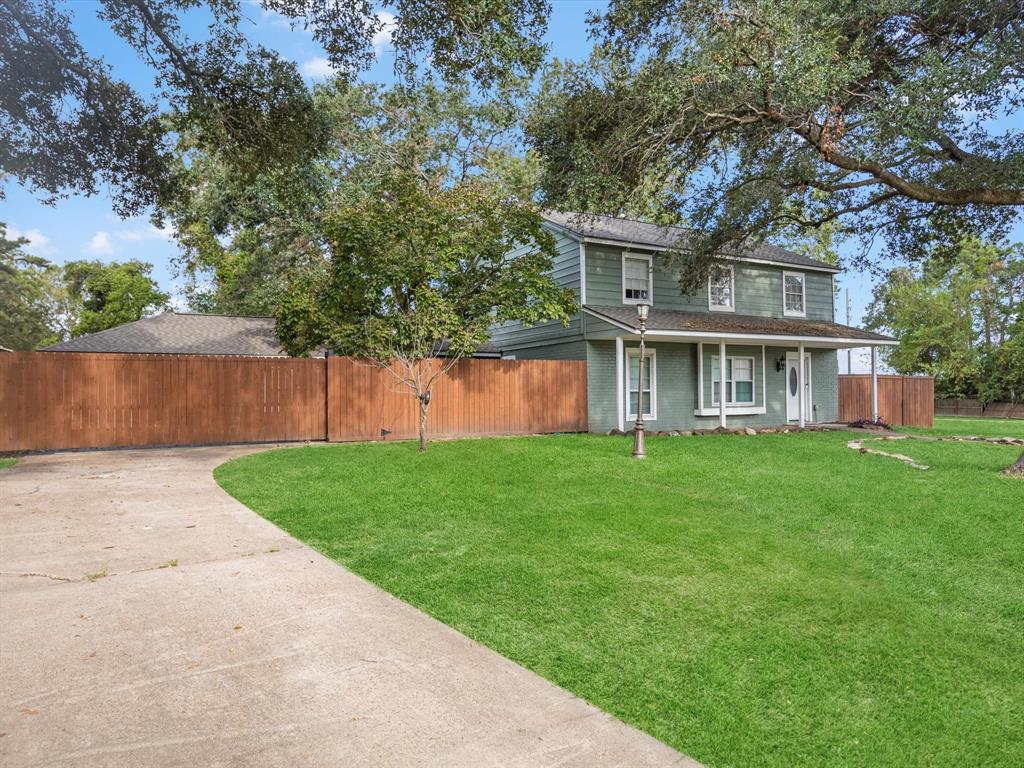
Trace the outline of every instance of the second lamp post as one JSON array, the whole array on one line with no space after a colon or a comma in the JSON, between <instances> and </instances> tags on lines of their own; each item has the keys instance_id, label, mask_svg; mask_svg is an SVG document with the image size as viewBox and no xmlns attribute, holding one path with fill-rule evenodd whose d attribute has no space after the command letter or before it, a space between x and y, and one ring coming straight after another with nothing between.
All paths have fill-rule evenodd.
<instances>
[{"instance_id":1,"label":"second lamp post","mask_svg":"<svg viewBox=\"0 0 1024 768\"><path fill-rule=\"evenodd\" d=\"M638 389L637 412L634 434L634 444L632 457L636 459L642 459L646 457L645 444L645 427L643 419L644 407L644 396L645 338L646 326L649 310L649 305L645 303L637 304L637 310L639 321L640 343L638 366Z\"/></svg>"}]
</instances>

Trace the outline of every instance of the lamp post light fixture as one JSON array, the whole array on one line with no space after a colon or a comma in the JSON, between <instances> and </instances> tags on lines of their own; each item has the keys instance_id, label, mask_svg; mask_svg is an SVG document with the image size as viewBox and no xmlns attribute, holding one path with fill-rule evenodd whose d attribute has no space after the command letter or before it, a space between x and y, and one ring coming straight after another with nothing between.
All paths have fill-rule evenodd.
<instances>
[{"instance_id":1,"label":"lamp post light fixture","mask_svg":"<svg viewBox=\"0 0 1024 768\"><path fill-rule=\"evenodd\" d=\"M645 427L643 419L644 408L643 389L645 357L645 342L646 326L650 306L645 303L637 304L637 310L639 322L640 344L638 367L638 391L637 414L634 433L634 445L632 455L634 459L646 459L645 440Z\"/></svg>"}]
</instances>

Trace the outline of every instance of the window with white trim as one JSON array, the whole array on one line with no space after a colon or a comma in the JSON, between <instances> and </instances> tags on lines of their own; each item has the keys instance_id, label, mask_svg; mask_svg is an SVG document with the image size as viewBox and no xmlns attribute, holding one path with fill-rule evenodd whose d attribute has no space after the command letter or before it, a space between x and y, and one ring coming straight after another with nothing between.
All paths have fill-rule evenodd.
<instances>
[{"instance_id":1,"label":"window with white trim","mask_svg":"<svg viewBox=\"0 0 1024 768\"><path fill-rule=\"evenodd\" d=\"M784 315L804 317L806 313L805 306L805 277L803 273L791 272L783 272L784 306Z\"/></svg>"},{"instance_id":2,"label":"window with white trim","mask_svg":"<svg viewBox=\"0 0 1024 768\"><path fill-rule=\"evenodd\" d=\"M734 311L734 274L733 267L716 267L709 276L708 285L709 309L713 311Z\"/></svg>"},{"instance_id":3,"label":"window with white trim","mask_svg":"<svg viewBox=\"0 0 1024 768\"><path fill-rule=\"evenodd\" d=\"M733 404L754 405L754 357L726 356L725 392L727 405ZM719 356L712 356L712 405L720 405L721 378Z\"/></svg>"},{"instance_id":4,"label":"window with white trim","mask_svg":"<svg viewBox=\"0 0 1024 768\"><path fill-rule=\"evenodd\" d=\"M622 263L623 287L623 302L636 304L645 303L650 303L652 296L652 263L650 257L627 255L623 254Z\"/></svg>"},{"instance_id":5,"label":"window with white trim","mask_svg":"<svg viewBox=\"0 0 1024 768\"><path fill-rule=\"evenodd\" d=\"M638 387L639 365L639 349L626 349L626 385L625 390L626 398L626 420L636 420L639 391ZM644 419L656 419L656 363L654 350L645 350L643 393Z\"/></svg>"}]
</instances>

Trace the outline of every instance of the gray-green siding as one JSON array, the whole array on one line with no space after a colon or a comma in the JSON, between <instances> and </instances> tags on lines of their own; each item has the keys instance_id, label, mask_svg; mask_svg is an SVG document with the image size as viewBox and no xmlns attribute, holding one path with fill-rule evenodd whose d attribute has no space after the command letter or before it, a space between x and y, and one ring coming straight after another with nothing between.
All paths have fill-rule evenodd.
<instances>
[{"instance_id":1,"label":"gray-green siding","mask_svg":"<svg viewBox=\"0 0 1024 768\"><path fill-rule=\"evenodd\" d=\"M549 343L553 341L562 342L570 340L582 340L582 333L580 315L576 314L572 319L568 327L559 322L549 322L527 327L518 322L511 322L492 328L491 342L504 352L525 358L523 348ZM556 240L556 256L553 262L552 277L560 287L573 289L578 303L580 298L580 273L579 242L558 231L552 230ZM534 357L543 357L542 349Z\"/></svg>"},{"instance_id":2,"label":"gray-green siding","mask_svg":"<svg viewBox=\"0 0 1024 768\"><path fill-rule=\"evenodd\" d=\"M697 345L659 342L648 346L655 352L656 418L647 422L650 430L713 428L718 425L718 416L698 416L694 414L698 401L697 372ZM587 342L589 429L594 432L604 432L618 427L615 342L600 340ZM729 426L766 426L786 424L785 372L776 370L775 361L796 348L767 347L765 351L764 386L766 414L728 416ZM812 421L834 421L838 416L838 359L835 350L807 350L812 354L811 377ZM727 345L727 355L752 353L755 358L755 390L756 406L762 403L761 347ZM714 345L704 345L705 404L711 403L710 357L718 351ZM636 347L636 343L626 343L626 348Z\"/></svg>"},{"instance_id":3,"label":"gray-green siding","mask_svg":"<svg viewBox=\"0 0 1024 768\"><path fill-rule=\"evenodd\" d=\"M783 271L799 272L805 275L806 319L833 321L833 290L831 274L790 267L734 263L735 313L747 315L783 317ZM586 251L586 269L587 305L623 305L622 282L622 249L589 245ZM669 273L655 256L653 260L654 272L652 306L663 309L708 312L708 297L706 288L691 295L681 295L678 282L678 273Z\"/></svg>"}]
</instances>

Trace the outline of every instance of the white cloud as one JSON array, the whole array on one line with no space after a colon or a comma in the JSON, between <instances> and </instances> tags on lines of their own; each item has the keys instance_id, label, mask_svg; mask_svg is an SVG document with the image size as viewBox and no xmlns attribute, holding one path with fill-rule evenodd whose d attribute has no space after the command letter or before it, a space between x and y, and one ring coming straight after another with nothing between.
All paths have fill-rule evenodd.
<instances>
[{"instance_id":1,"label":"white cloud","mask_svg":"<svg viewBox=\"0 0 1024 768\"><path fill-rule=\"evenodd\" d=\"M129 230L123 230L116 233L117 238L124 241L134 242L141 241L144 236L143 232L137 229L133 229Z\"/></svg>"},{"instance_id":2,"label":"white cloud","mask_svg":"<svg viewBox=\"0 0 1024 768\"><path fill-rule=\"evenodd\" d=\"M43 257L51 255L56 251L51 243L50 238L43 234L39 229L35 228L23 231L13 226L8 226L6 233L7 240L15 240L23 238L29 241L24 250L31 254Z\"/></svg>"},{"instance_id":3,"label":"white cloud","mask_svg":"<svg viewBox=\"0 0 1024 768\"><path fill-rule=\"evenodd\" d=\"M397 27L397 19L394 14L386 11L377 12L377 18L384 26L372 36L372 45L378 58L392 42L393 35Z\"/></svg>"},{"instance_id":4,"label":"white cloud","mask_svg":"<svg viewBox=\"0 0 1024 768\"><path fill-rule=\"evenodd\" d=\"M82 249L87 253L97 255L112 255L114 252L114 245L108 232L104 231L97 231L90 240Z\"/></svg>"},{"instance_id":5,"label":"white cloud","mask_svg":"<svg viewBox=\"0 0 1024 768\"><path fill-rule=\"evenodd\" d=\"M303 75L312 79L326 79L334 74L334 70L328 59L323 57L315 57L302 63L299 69Z\"/></svg>"}]
</instances>

